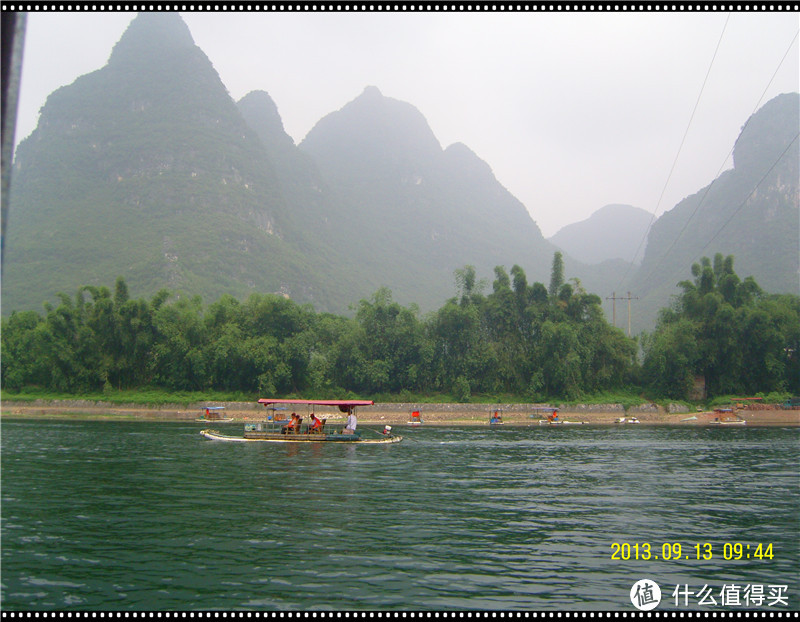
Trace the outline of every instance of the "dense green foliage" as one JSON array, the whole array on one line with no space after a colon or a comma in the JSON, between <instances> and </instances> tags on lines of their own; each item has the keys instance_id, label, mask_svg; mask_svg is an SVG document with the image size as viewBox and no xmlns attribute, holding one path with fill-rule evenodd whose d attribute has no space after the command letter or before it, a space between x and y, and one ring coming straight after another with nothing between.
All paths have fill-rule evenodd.
<instances>
[{"instance_id":1,"label":"dense green foliage","mask_svg":"<svg viewBox=\"0 0 800 622\"><path fill-rule=\"evenodd\" d=\"M751 276L741 281L733 269L733 257L717 254L712 262L707 257L692 266L693 281L684 281L679 284L682 290L672 308L662 310L656 331L644 340L643 383L661 396L682 399L689 395L696 375L704 377L707 392L709 396L763 392L800 392L800 297L791 295L765 295Z\"/></svg>"},{"instance_id":2,"label":"dense green foliage","mask_svg":"<svg viewBox=\"0 0 800 622\"><path fill-rule=\"evenodd\" d=\"M635 343L605 321L598 297L585 292L578 282L561 284L556 296L549 296L541 282L529 286L522 268L513 266L510 277L503 267L496 268L492 294L484 295L472 265L456 272L458 295L423 319L415 306L405 307L394 301L388 288L379 289L369 300L361 300L354 318L321 313L277 295L252 294L244 303L227 295L205 308L199 297L172 299L165 289L149 300L130 298L125 280L118 278L113 294L108 288L83 287L74 298L61 293L59 306L46 305L44 316L31 311L13 313L2 325L2 387L11 391L32 387L61 392L80 393L150 387L173 391L217 391L259 394L299 394L325 397L353 393L364 395L441 393L466 402L475 394L512 394L532 399L550 396L577 397L586 392L614 389L629 383L635 356Z\"/></svg>"},{"instance_id":3,"label":"dense green foliage","mask_svg":"<svg viewBox=\"0 0 800 622\"><path fill-rule=\"evenodd\" d=\"M694 281L681 282L682 292L672 308L663 310L655 333L643 336L644 362L640 370L636 360L637 343L606 322L599 297L586 292L577 278L565 282L560 254L554 255L549 291L541 282L529 285L523 269L496 267L491 294L482 293L488 283L479 280L473 265L456 271L456 295L437 310L423 317L416 306L405 307L393 300L391 290L383 288L359 303L354 318L319 312L277 294L252 294L244 303L228 295L205 307L200 298L174 297L164 289L150 299L131 299L125 281L119 277L113 290L84 286L72 297L60 293L58 306L46 305L44 315L30 311L16 312L2 322L2 386L6 391L39 390L76 394L148 389L173 392L218 392L242 395L301 395L311 397L437 395L463 403L487 396L509 396L528 401L551 399L574 400L593 395L618 393L640 384L649 395L686 400L696 376L705 376L709 397L739 393L799 391L800 296L766 296L751 277L741 281L733 270L733 258L719 256L692 266Z\"/></svg>"}]
</instances>

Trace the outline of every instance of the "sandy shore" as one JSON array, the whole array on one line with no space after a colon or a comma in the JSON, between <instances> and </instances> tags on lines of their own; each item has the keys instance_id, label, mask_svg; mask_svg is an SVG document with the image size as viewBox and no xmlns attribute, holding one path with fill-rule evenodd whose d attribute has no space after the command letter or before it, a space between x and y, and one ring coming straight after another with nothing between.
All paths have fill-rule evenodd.
<instances>
[{"instance_id":1,"label":"sandy shore","mask_svg":"<svg viewBox=\"0 0 800 622\"><path fill-rule=\"evenodd\" d=\"M47 418L70 419L175 421L195 421L203 412L204 403L189 407L170 405L155 407L132 405L116 405L75 400L69 401L3 402L0 406L0 417L5 418ZM401 425L408 424L412 410L420 410L424 425L487 425L490 409L499 408L505 425L534 425L539 416L534 414L534 406L529 404L509 404L496 406L463 404L386 404L378 403L370 407L363 407L358 410L359 422L368 425ZM670 412L654 405L648 405L626 412L617 404L559 408L559 418L569 422L602 425L616 425L617 418L634 416L644 425L710 425L719 414L711 412ZM800 426L800 410L745 410L737 410L736 415L746 421L748 425L767 425ZM239 422L264 420L265 411L260 405L247 403L224 403L226 415ZM320 417L328 417L332 423L344 418L341 413L330 408L320 408L315 411ZM308 414L303 407L296 412L305 418Z\"/></svg>"}]
</instances>

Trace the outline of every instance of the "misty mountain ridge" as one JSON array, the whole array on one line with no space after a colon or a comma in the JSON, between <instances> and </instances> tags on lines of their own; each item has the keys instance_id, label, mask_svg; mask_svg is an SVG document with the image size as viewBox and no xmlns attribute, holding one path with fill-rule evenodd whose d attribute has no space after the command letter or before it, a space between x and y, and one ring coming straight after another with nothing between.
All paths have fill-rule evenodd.
<instances>
[{"instance_id":1,"label":"misty mountain ridge","mask_svg":"<svg viewBox=\"0 0 800 622\"><path fill-rule=\"evenodd\" d=\"M741 279L752 275L765 292L800 294L800 160L797 143L800 120L800 93L786 93L773 98L748 119L735 143L733 155L734 168L724 172L709 185L683 200L659 218L652 227L642 265L633 277L631 285L641 296L642 322L652 322L662 302L675 292L675 284L690 277L689 266L704 256L711 258L717 253L735 256L734 268Z\"/></svg>"},{"instance_id":2,"label":"misty mountain ridge","mask_svg":"<svg viewBox=\"0 0 800 622\"><path fill-rule=\"evenodd\" d=\"M18 146L15 163L3 290L4 308L37 308L56 291L73 292L83 285L106 285L122 274L134 290L148 295L164 287L216 298L226 292L241 296L254 289L279 290L287 274L307 271L305 258L283 241L287 208L261 140L242 118L207 57L194 44L183 20L175 14L141 14L134 19L112 52L108 65L52 93L43 107L37 129Z\"/></svg>"},{"instance_id":3,"label":"misty mountain ridge","mask_svg":"<svg viewBox=\"0 0 800 622\"><path fill-rule=\"evenodd\" d=\"M323 311L344 312L385 285L402 304L418 303L422 311L436 308L454 294L454 270L472 263L480 278L491 277L495 266L523 266L529 281L547 282L555 246L545 239L525 207L496 180L490 166L460 142L443 149L421 112L410 104L384 96L370 85L355 99L321 119L298 145L286 134L276 104L265 91L254 91L234 103L205 54L194 44L188 27L176 13L138 14L113 50L107 65L52 93L43 108L37 129L21 143L16 154L3 283L3 312L38 307L60 291L71 295L82 285L110 285L121 274L135 295L150 296L163 287L212 302L224 293L243 298L253 292L278 292ZM579 276L585 289L607 296L632 267L609 247L629 245L635 232L587 257L566 239L613 220L616 206L606 206L588 220L560 231L567 278ZM746 127L737 145L736 176L741 177L771 151L761 134L785 134L788 119L770 114ZM678 281L688 277L691 253L682 247L661 267L664 273L636 284L666 305ZM785 178L792 166L755 211L797 214L797 183ZM672 233L658 221L652 230L643 264L634 277L647 270ZM729 244L723 252L736 255L739 275L748 266L761 284L763 257L740 257L741 245ZM725 209L709 199L722 185L702 203L704 220ZM762 230L757 219L746 224L754 237ZM631 220L641 220L636 208L625 207ZM791 223L777 219L791 235Z\"/></svg>"},{"instance_id":4,"label":"misty mountain ridge","mask_svg":"<svg viewBox=\"0 0 800 622\"><path fill-rule=\"evenodd\" d=\"M618 259L631 263L641 263L646 235L653 219L651 214L642 209L627 205L612 204L603 207L593 213L588 219L565 226L548 240L567 254L587 264L597 264L607 260Z\"/></svg>"},{"instance_id":5,"label":"misty mountain ridge","mask_svg":"<svg viewBox=\"0 0 800 622\"><path fill-rule=\"evenodd\" d=\"M549 257L551 251L524 206L496 180L489 166L464 145L458 144L442 149L423 116L411 105L381 95L376 87L367 87L361 95L338 111L323 118L299 145L300 150L310 155L338 199L340 207L334 226L354 234L359 241L353 252L372 247L396 253L395 261L415 269L438 265L447 269L446 280L452 284L452 271L460 264L473 263L483 271L491 272L495 265L521 263Z\"/></svg>"},{"instance_id":6,"label":"misty mountain ridge","mask_svg":"<svg viewBox=\"0 0 800 622\"><path fill-rule=\"evenodd\" d=\"M323 118L298 148L286 134L269 94L257 91L234 103L205 55L194 43L187 27L178 14L138 14L113 50L108 65L52 93L43 108L38 127L17 149L3 286L4 311L37 307L60 291L71 294L84 285L109 285L121 274L134 292L150 296L163 286L211 301L226 293L242 298L253 292L280 292L324 310L342 312L383 285L390 286L399 300L433 309L453 293L453 271L470 262L488 274L497 263L518 263L535 256L541 264L552 252L523 206L496 182L489 167L462 145L443 150L420 112L409 104L385 97L373 86L342 109Z\"/></svg>"}]
</instances>

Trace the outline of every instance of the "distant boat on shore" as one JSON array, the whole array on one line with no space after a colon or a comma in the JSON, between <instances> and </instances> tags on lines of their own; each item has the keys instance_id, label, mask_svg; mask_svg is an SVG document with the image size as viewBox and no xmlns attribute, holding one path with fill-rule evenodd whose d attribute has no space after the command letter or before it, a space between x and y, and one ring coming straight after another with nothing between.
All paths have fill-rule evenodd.
<instances>
[{"instance_id":1,"label":"distant boat on shore","mask_svg":"<svg viewBox=\"0 0 800 622\"><path fill-rule=\"evenodd\" d=\"M231 422L235 419L231 417L226 417L223 412L226 407L220 406L212 406L208 407L205 407L203 414L194 421L199 422L203 422L224 423Z\"/></svg>"}]
</instances>

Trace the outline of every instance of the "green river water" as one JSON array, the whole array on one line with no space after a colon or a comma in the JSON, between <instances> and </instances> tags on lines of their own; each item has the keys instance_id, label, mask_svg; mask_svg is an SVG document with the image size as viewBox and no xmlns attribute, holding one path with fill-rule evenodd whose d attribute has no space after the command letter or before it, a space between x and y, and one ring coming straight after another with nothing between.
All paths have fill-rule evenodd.
<instances>
[{"instance_id":1,"label":"green river water","mask_svg":"<svg viewBox=\"0 0 800 622\"><path fill-rule=\"evenodd\" d=\"M2 554L0 604L4 610L527 610L550 611L601 610L635 611L630 595L633 583L645 578L661 586L660 609L742 610L752 606L774 611L800 609L800 428L622 426L395 428L406 440L390 445L220 443L203 439L197 423L24 420L2 420ZM217 429L240 435L241 425L226 424ZM755 558L759 542L770 553L772 557Z\"/></svg>"}]
</instances>

